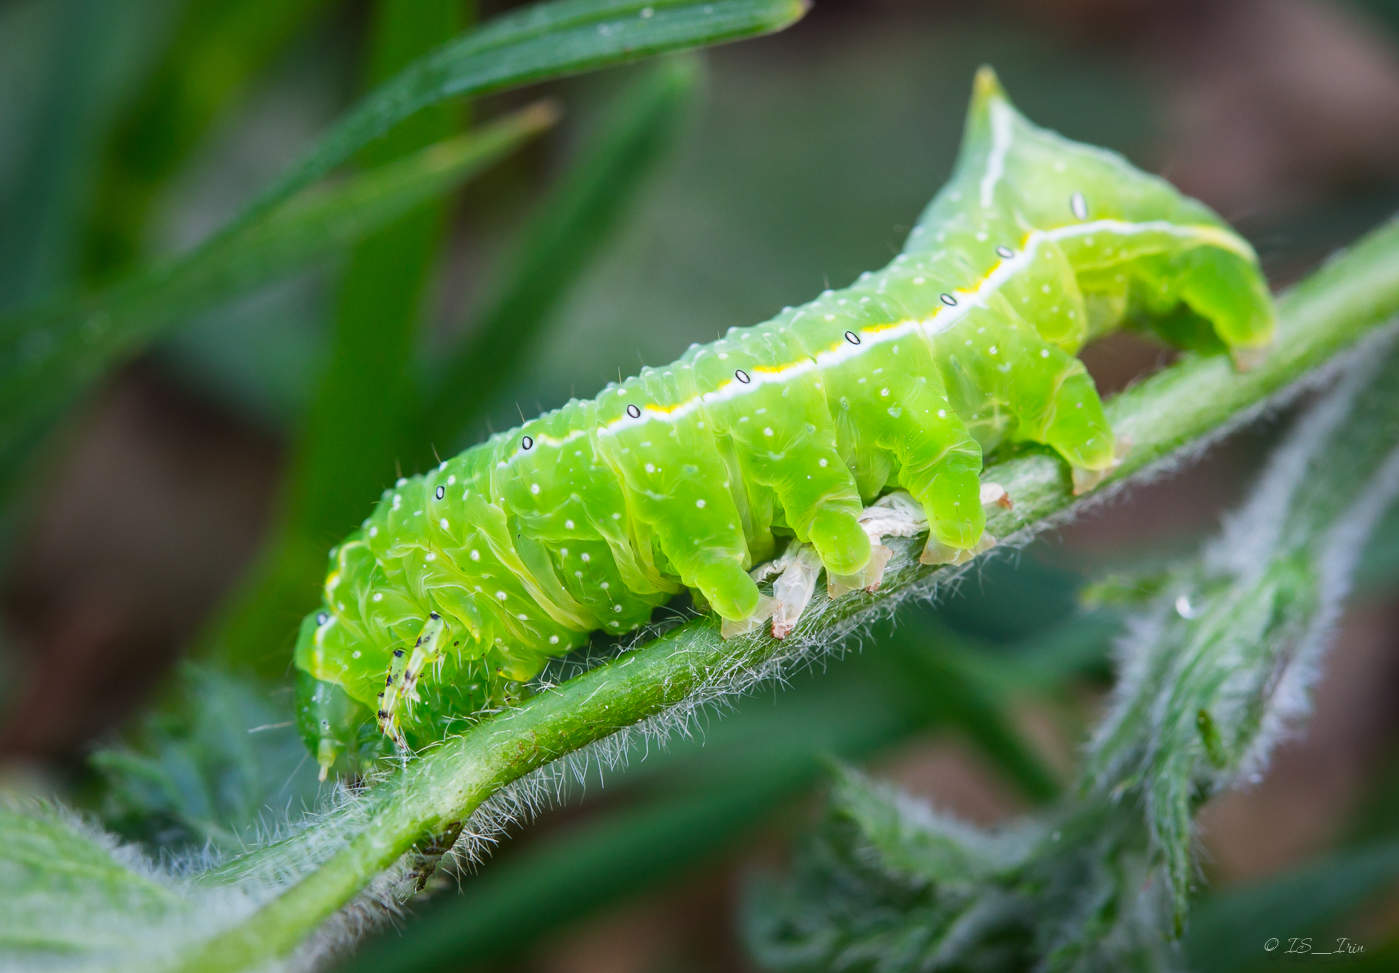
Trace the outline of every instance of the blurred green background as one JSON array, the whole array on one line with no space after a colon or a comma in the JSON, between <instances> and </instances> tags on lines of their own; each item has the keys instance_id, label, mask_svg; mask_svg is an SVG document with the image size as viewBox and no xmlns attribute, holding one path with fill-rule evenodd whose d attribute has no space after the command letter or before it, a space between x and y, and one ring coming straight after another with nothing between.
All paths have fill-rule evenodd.
<instances>
[{"instance_id":1,"label":"blurred green background","mask_svg":"<svg viewBox=\"0 0 1399 973\"><path fill-rule=\"evenodd\" d=\"M550 95L564 114L556 126L342 254L197 313L105 382L49 439L0 519L0 751L9 788L64 793L140 840L199 841L315 799L315 778L285 722L290 649L299 615L313 604L324 551L361 518L387 478L633 371L883 264L951 166L974 67L990 62L1027 116L1075 138L1116 148L1214 206L1253 240L1280 286L1399 207L1399 10L1389 3L1258 0L1207 2L820 0L795 28L675 63L642 65L428 110L355 158L353 170L382 164ZM594 773L554 812L364 946L345 968L391 970L673 971L747 968L734 931L734 906L752 869L782 860L789 836L809 824L827 755L846 756L971 820L994 823L1055 795L1106 687L1114 614L1078 606L1083 580L1189 551L1239 498L1277 429L1271 421L1237 434L1198 463L1017 552L996 556L935 608L912 608L822 672L800 675L784 694L760 694L623 772ZM230 219L375 81L507 3L279 0L9 0L0 18L0 308L7 311L101 286L148 259L189 247ZM1308 733L1281 750L1266 781L1207 809L1203 834L1209 889L1189 955L1199 968L1234 969L1263 957L1247 948L1291 902L1300 926L1344 930L1380 958L1399 941L1396 864L1353 851L1399 838L1391 806L1399 791L1399 530L1392 519L1368 558L1364 584L1340 634ZM1090 367L1106 390L1168 360L1164 349L1121 337L1089 350ZM249 680L246 697L173 676L184 656ZM87 754L122 731L137 732L135 751L99 758L97 774ZM446 396L418 396L412 369L446 368ZM152 832L144 811L159 805L163 830ZM150 709L166 722L131 730Z\"/></svg>"}]
</instances>

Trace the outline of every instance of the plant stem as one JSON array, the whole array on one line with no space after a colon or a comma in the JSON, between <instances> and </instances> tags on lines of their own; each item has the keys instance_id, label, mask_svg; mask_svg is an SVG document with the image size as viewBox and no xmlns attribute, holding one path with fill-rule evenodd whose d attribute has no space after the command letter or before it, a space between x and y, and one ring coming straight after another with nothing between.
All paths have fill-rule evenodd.
<instances>
[{"instance_id":1,"label":"plant stem","mask_svg":"<svg viewBox=\"0 0 1399 973\"><path fill-rule=\"evenodd\" d=\"M344 843L278 896L180 961L181 970L246 970L291 952L320 924L421 841L466 818L506 784L627 727L719 694L737 691L860 628L908 595L925 595L952 570L918 565L915 542L899 544L879 592L852 594L833 602L817 598L794 633L781 642L762 635L722 641L714 618L698 618L480 723L412 761L369 791L349 826L339 824ZM1113 399L1107 411L1114 427L1132 446L1113 478L1117 481L1188 453L1249 416L1399 314L1399 222L1391 221L1286 294L1279 302L1280 324L1277 345L1256 369L1239 374L1223 355L1189 356ZM1031 532L1076 504L1064 466L1047 452L1029 451L988 468L985 477L1007 488L1016 506L992 513L988 527L998 537ZM267 867L268 861L305 861L337 823L327 819L270 850L254 853L234 867Z\"/></svg>"}]
</instances>

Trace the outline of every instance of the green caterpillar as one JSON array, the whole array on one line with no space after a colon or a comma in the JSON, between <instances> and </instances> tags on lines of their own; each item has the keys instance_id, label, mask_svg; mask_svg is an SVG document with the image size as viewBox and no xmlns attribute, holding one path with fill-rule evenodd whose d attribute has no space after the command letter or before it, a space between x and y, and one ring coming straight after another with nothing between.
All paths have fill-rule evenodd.
<instances>
[{"instance_id":1,"label":"green caterpillar","mask_svg":"<svg viewBox=\"0 0 1399 973\"><path fill-rule=\"evenodd\" d=\"M1273 337L1275 314L1252 248L1209 209L1110 152L1078 144L1029 123L1009 104L991 71L976 78L964 143L953 177L925 211L901 255L851 286L687 352L682 357L493 437L420 476L399 480L360 528L332 552L322 608L304 622L294 656L301 676L298 720L325 773L339 759L359 763L394 741L411 746L442 738L451 722L507 700L552 657L584 644L594 632L621 634L647 623L656 607L688 588L725 620L725 632L743 631L771 618L782 635L823 568L834 591L877 583L886 557L866 504L897 488L913 501L888 501L884 514L927 519L926 561L960 561L984 546L983 454L1010 440L1044 444L1068 461L1077 490L1089 489L1116 464L1118 448L1094 386L1076 354L1088 339L1126 323L1147 325L1177 344L1228 349L1241 362L1258 355ZM749 571L784 548L802 553L769 598Z\"/></svg>"}]
</instances>

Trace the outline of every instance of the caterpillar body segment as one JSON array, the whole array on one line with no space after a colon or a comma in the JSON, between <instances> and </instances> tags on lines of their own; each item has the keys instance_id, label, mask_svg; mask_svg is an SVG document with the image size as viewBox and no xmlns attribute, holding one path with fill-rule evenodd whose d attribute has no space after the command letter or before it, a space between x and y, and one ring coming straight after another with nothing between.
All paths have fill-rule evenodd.
<instances>
[{"instance_id":1,"label":"caterpillar body segment","mask_svg":"<svg viewBox=\"0 0 1399 973\"><path fill-rule=\"evenodd\" d=\"M790 630L822 570L832 592L877 585L888 555L879 537L928 529L927 561L961 561L986 546L982 457L1010 440L1040 443L1064 457L1079 488L1089 488L1115 466L1120 448L1077 352L1091 337L1124 325L1147 325L1178 345L1226 348L1239 359L1257 355L1272 337L1273 311L1253 251L1211 211L1111 153L1067 141L1022 119L986 70L977 79L964 146L952 178L925 211L902 253L885 268L754 327L733 329L721 339L522 425L391 488L362 527L332 553L323 607L304 624L295 657L303 676L299 722L323 767L374 751L364 725L407 746L438 740L454 721L501 704L552 657L580 646L596 632L616 635L635 629L681 589L688 589L724 619L726 634L749 629L771 617L777 633ZM749 571L779 554L782 571L770 596Z\"/></svg>"}]
</instances>

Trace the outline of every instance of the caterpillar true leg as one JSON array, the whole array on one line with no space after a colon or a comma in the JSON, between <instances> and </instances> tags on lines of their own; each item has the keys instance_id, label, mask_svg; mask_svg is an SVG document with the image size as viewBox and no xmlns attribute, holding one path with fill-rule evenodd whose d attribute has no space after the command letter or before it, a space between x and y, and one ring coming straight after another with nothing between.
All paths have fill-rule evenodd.
<instances>
[{"instance_id":1,"label":"caterpillar true leg","mask_svg":"<svg viewBox=\"0 0 1399 973\"><path fill-rule=\"evenodd\" d=\"M392 738L401 749L406 746L401 727L401 708L408 702L418 702L417 682L428 665L440 662L443 657L444 624L440 615L434 611L429 616L413 646L410 655L404 647L394 648L385 679L385 685L378 698L377 720L381 731Z\"/></svg>"}]
</instances>

